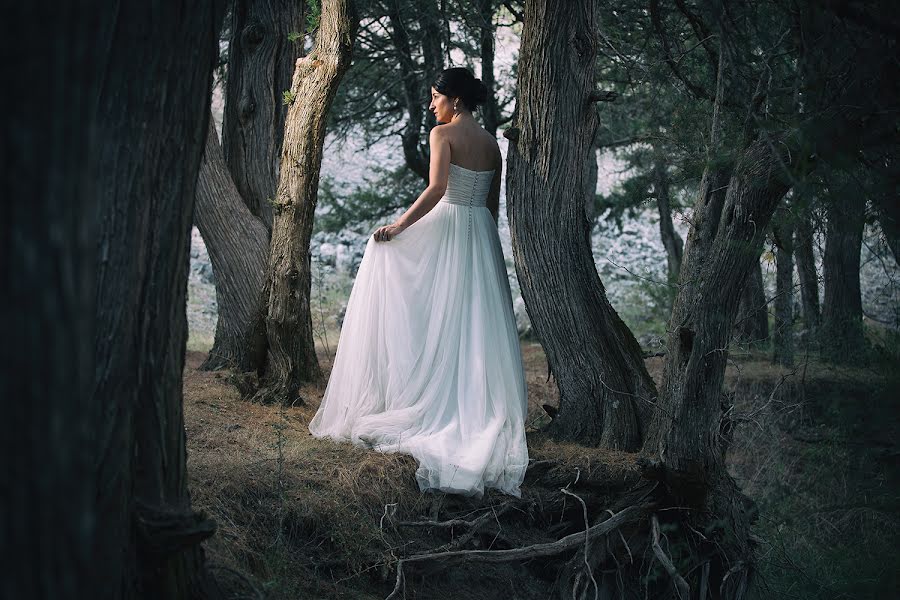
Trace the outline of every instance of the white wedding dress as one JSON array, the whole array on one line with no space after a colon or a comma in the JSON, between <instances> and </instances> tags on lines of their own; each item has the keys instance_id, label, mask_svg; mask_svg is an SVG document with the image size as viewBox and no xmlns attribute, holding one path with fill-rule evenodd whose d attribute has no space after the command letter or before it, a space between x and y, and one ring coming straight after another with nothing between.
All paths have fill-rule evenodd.
<instances>
[{"instance_id":1,"label":"white wedding dress","mask_svg":"<svg viewBox=\"0 0 900 600\"><path fill-rule=\"evenodd\" d=\"M487 486L518 497L528 462L524 425L526 410L526 387L508 279L496 224L485 205L494 171L473 171L451 163L445 195L429 213L388 242L368 241L347 306L334 364L322 403L308 428L315 437L351 442L385 452L402 452L414 456L420 463L416 475L420 489L481 496Z\"/></svg>"}]
</instances>

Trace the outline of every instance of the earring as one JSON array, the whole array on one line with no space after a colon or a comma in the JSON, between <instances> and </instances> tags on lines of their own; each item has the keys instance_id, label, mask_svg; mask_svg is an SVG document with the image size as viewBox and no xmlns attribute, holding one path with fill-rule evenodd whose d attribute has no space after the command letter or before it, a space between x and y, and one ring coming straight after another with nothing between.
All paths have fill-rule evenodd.
<instances>
[{"instance_id":1,"label":"earring","mask_svg":"<svg viewBox=\"0 0 900 600\"><path fill-rule=\"evenodd\" d=\"M458 105L459 102L458 99L454 102L454 113L455 115L459 115L460 113Z\"/></svg>"}]
</instances>

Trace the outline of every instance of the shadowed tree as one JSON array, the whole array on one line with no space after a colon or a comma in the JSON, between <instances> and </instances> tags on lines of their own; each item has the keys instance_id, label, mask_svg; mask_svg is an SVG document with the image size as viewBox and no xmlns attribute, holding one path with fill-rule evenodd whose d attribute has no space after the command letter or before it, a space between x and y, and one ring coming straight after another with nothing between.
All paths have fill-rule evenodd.
<instances>
[{"instance_id":1,"label":"shadowed tree","mask_svg":"<svg viewBox=\"0 0 900 600\"><path fill-rule=\"evenodd\" d=\"M187 331L185 308L191 224L198 172L207 133L211 82L224 1L189 7L177 2L124 3L115 13L102 66L103 88L98 100L90 170L100 200L97 263L94 401L100 410L94 432L97 472L98 537L93 559L103 565L105 581L92 592L95 597L185 598L203 594L209 583L199 542L213 534L215 524L192 511L187 486L185 435L182 408L182 379Z\"/></svg>"},{"instance_id":2,"label":"shadowed tree","mask_svg":"<svg viewBox=\"0 0 900 600\"><path fill-rule=\"evenodd\" d=\"M315 352L310 309L311 276L309 246L316 203L327 114L343 75L349 66L359 19L351 0L324 0L322 5L315 45L310 54L297 62L290 91L291 104L286 121L279 185L274 206L274 218L265 287L267 358L257 400L293 403L301 383L321 380L322 375Z\"/></svg>"},{"instance_id":3,"label":"shadowed tree","mask_svg":"<svg viewBox=\"0 0 900 600\"><path fill-rule=\"evenodd\" d=\"M216 598L219 592L206 569L200 542L214 533L214 523L192 511L188 492L181 388L186 336L185 299L193 199L206 128L210 84L224 2L189 7L180 2L94 3L74 9L17 7L4 27L4 41L12 41L23 60L13 61L16 86L33 86L36 73L51 72L66 92L65 103L50 95L39 95L6 113L16 125L3 128L3 150L13 162L15 178L4 177L4 190L16 202L1 223L11 252L2 254L3 294L18 311L13 331L20 345L8 364L16 368L16 389L2 384L4 397L18 399L5 420L14 430L3 437L12 469L2 469L16 480L3 483L4 543L13 546L15 576L2 578L2 596L13 598Z\"/></svg>"},{"instance_id":4,"label":"shadowed tree","mask_svg":"<svg viewBox=\"0 0 900 600\"><path fill-rule=\"evenodd\" d=\"M527 1L518 73L517 118L505 135L510 139L508 155L507 208L518 280L530 319L546 353L549 365L560 391L559 411L549 427L556 437L631 451L640 447L643 417L656 389L645 368L638 343L608 301L593 260L584 203L585 173L597 126L593 66L597 49L599 9L587 0L564 5L544 0Z\"/></svg>"}]
</instances>

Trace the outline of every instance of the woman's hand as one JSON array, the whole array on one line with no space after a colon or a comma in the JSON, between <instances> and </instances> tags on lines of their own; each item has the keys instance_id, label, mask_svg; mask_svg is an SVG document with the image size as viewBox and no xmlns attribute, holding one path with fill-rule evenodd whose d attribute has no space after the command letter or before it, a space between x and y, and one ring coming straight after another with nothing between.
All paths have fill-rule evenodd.
<instances>
[{"instance_id":1,"label":"woman's hand","mask_svg":"<svg viewBox=\"0 0 900 600\"><path fill-rule=\"evenodd\" d=\"M395 236L402 232L405 228L397 223L396 223L378 228L374 233L373 236L376 242L389 241Z\"/></svg>"}]
</instances>

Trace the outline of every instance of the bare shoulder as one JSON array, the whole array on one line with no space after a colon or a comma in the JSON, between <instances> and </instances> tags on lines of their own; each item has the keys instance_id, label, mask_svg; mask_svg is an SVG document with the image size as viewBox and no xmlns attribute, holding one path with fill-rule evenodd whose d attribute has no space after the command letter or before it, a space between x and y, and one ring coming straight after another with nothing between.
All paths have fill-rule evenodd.
<instances>
[{"instance_id":1,"label":"bare shoulder","mask_svg":"<svg viewBox=\"0 0 900 600\"><path fill-rule=\"evenodd\" d=\"M432 139L448 139L448 136L451 135L451 131L449 128L448 130L449 124L439 124L432 127L429 136Z\"/></svg>"}]
</instances>

